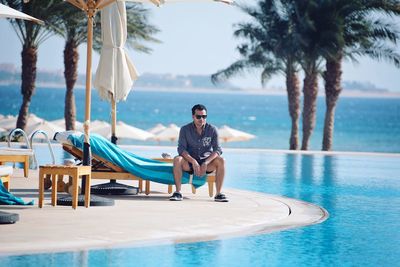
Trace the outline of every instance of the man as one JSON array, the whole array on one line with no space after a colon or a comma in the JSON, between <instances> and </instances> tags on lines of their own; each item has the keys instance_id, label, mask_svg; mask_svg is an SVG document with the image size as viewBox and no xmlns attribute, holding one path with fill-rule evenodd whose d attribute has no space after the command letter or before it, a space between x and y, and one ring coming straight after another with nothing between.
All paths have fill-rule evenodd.
<instances>
[{"instance_id":1,"label":"man","mask_svg":"<svg viewBox=\"0 0 400 267\"><path fill-rule=\"evenodd\" d=\"M183 171L200 176L216 171L216 193L214 200L218 202L229 202L225 195L220 192L223 184L225 172L225 163L223 158L221 157L222 151L219 145L217 129L210 124L206 123L207 115L207 110L205 106L200 104L198 104L192 107L192 122L182 127L180 131L178 145L178 156L175 157L173 163L173 170L176 190L170 198L173 201L181 201L183 198L181 192L181 180Z\"/></svg>"}]
</instances>

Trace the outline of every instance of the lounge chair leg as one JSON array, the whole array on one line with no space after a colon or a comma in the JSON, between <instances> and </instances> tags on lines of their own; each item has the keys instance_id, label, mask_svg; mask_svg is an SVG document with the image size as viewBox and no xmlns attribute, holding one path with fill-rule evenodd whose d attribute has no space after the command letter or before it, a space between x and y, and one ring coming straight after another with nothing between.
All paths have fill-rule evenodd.
<instances>
[{"instance_id":1,"label":"lounge chair leg","mask_svg":"<svg viewBox=\"0 0 400 267\"><path fill-rule=\"evenodd\" d=\"M148 195L149 195L150 191L150 181L148 180L145 181L146 186L144 187L146 187L145 190L145 194Z\"/></svg>"},{"instance_id":2,"label":"lounge chair leg","mask_svg":"<svg viewBox=\"0 0 400 267\"><path fill-rule=\"evenodd\" d=\"M140 179L139 178L138 183L139 192L143 192L143 181L144 180Z\"/></svg>"},{"instance_id":3,"label":"lounge chair leg","mask_svg":"<svg viewBox=\"0 0 400 267\"><path fill-rule=\"evenodd\" d=\"M208 181L208 185L209 195L211 197L213 197L213 190L214 182L212 181Z\"/></svg>"},{"instance_id":4,"label":"lounge chair leg","mask_svg":"<svg viewBox=\"0 0 400 267\"><path fill-rule=\"evenodd\" d=\"M171 194L172 194L173 186L172 185L168 185L168 193Z\"/></svg>"}]
</instances>

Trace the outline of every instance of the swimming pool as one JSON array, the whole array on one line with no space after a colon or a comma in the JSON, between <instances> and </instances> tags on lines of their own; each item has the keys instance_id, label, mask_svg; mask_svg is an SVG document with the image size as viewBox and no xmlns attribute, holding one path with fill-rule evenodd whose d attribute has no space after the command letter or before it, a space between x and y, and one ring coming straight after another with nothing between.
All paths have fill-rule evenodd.
<instances>
[{"instance_id":1,"label":"swimming pool","mask_svg":"<svg viewBox=\"0 0 400 267\"><path fill-rule=\"evenodd\" d=\"M356 155L303 155L251 150L226 150L224 155L228 163L226 186L271 194L281 195L314 203L325 208L330 214L330 218L321 224L268 234L207 242L100 250L93 250L73 252L0 257L0 266L213 266L217 265L224 266L397 266L400 259L400 156ZM155 149L149 148L139 152L145 156L154 156Z\"/></svg>"}]
</instances>

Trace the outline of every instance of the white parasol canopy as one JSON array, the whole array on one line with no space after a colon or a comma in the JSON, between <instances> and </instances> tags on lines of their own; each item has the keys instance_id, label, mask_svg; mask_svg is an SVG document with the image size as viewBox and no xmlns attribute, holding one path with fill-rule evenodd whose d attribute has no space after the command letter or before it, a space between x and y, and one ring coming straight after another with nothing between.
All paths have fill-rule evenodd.
<instances>
[{"instance_id":1,"label":"white parasol canopy","mask_svg":"<svg viewBox=\"0 0 400 267\"><path fill-rule=\"evenodd\" d=\"M162 130L166 129L166 126L162 125L164 124L159 123L157 124L153 127L147 130L149 132L155 135L162 131Z\"/></svg>"},{"instance_id":2,"label":"white parasol canopy","mask_svg":"<svg viewBox=\"0 0 400 267\"><path fill-rule=\"evenodd\" d=\"M96 120L91 123L91 131L100 135L104 137L107 137L109 134L111 129L111 125L108 122L99 120Z\"/></svg>"},{"instance_id":3,"label":"white parasol canopy","mask_svg":"<svg viewBox=\"0 0 400 267\"><path fill-rule=\"evenodd\" d=\"M256 137L257 136L238 130L234 129L226 125L225 125L220 128L219 127L218 133L219 139L220 139L224 142L247 141Z\"/></svg>"},{"instance_id":4,"label":"white parasol canopy","mask_svg":"<svg viewBox=\"0 0 400 267\"><path fill-rule=\"evenodd\" d=\"M9 130L15 128L17 119L17 117L12 115L8 115L4 117L2 117L0 123L0 127L5 128L3 129Z\"/></svg>"},{"instance_id":5,"label":"white parasol canopy","mask_svg":"<svg viewBox=\"0 0 400 267\"><path fill-rule=\"evenodd\" d=\"M66 128L65 125L65 119L63 118L64 119L59 119L51 121L50 122L65 129ZM78 121L75 121L75 125L76 129L74 130L79 131L83 131L83 123Z\"/></svg>"},{"instance_id":6,"label":"white parasol canopy","mask_svg":"<svg viewBox=\"0 0 400 267\"><path fill-rule=\"evenodd\" d=\"M40 24L44 24L44 22L43 21L38 19L19 11L2 4L0 4L0 18L14 18L19 19L30 20Z\"/></svg>"},{"instance_id":7,"label":"white parasol canopy","mask_svg":"<svg viewBox=\"0 0 400 267\"><path fill-rule=\"evenodd\" d=\"M157 141L169 141L173 142L176 141L179 137L180 128L175 124L170 124L169 126L157 134L155 135L154 139Z\"/></svg>"},{"instance_id":8,"label":"white parasol canopy","mask_svg":"<svg viewBox=\"0 0 400 267\"><path fill-rule=\"evenodd\" d=\"M57 125L45 120L42 120L42 121L32 124L28 125L26 131L29 134L31 134L37 130L41 130L45 132L48 136L50 138L52 138L56 132L63 132L64 130L63 128Z\"/></svg>"},{"instance_id":9,"label":"white parasol canopy","mask_svg":"<svg viewBox=\"0 0 400 267\"><path fill-rule=\"evenodd\" d=\"M116 125L116 134L120 140L120 138L127 139L132 139L144 141L146 140L154 137L154 134L150 133L146 131L132 126L125 123L121 121L118 121ZM108 138L112 137L109 133Z\"/></svg>"}]
</instances>

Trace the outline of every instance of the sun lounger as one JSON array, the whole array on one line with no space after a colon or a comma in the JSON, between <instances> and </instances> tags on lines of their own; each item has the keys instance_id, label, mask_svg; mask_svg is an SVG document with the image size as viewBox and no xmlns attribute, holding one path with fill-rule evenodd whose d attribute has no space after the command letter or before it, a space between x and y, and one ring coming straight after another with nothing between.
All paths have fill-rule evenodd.
<instances>
[{"instance_id":1,"label":"sun lounger","mask_svg":"<svg viewBox=\"0 0 400 267\"><path fill-rule=\"evenodd\" d=\"M33 150L31 149L10 148L6 147L8 148L0 148L0 165L2 165L6 163L23 163L24 167L24 176L28 178L29 164L29 158L34 155L33 154Z\"/></svg>"},{"instance_id":2,"label":"sun lounger","mask_svg":"<svg viewBox=\"0 0 400 267\"><path fill-rule=\"evenodd\" d=\"M166 162L141 157L120 148L106 139L96 134L91 134L90 141L92 156L92 179L113 179L118 180L122 179L142 180L146 180L146 194L149 194L149 181L170 185L174 184L172 168L172 163ZM83 133L68 131L55 134L55 139L63 144L63 149L79 159L82 159ZM196 188L203 185L206 181L206 177L198 177L184 173L182 180L183 184L191 183Z\"/></svg>"}]
</instances>

